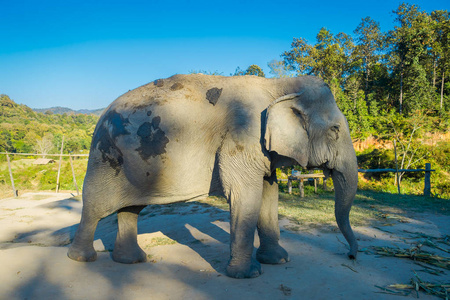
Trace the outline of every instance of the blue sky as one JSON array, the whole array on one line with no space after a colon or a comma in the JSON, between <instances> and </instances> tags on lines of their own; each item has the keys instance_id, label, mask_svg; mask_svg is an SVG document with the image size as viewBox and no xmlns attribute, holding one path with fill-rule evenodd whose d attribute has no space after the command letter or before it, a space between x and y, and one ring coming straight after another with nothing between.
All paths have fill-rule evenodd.
<instances>
[{"instance_id":1,"label":"blue sky","mask_svg":"<svg viewBox=\"0 0 450 300\"><path fill-rule=\"evenodd\" d=\"M351 34L365 16L369 16L380 23L383 32L394 27L394 17L392 13L402 1L385 0L373 1L352 0L348 1L284 1L243 1L184 1L158 0L96 1L54 0L50 1L0 0L0 94L8 94L14 101L36 108L63 106L75 109L87 108L92 109L105 107L116 98L129 90L159 78L164 78L176 74L185 74L194 70L217 71L225 75L233 74L238 65L242 70L253 64L258 64L270 76L267 63L273 59L279 59L283 52L290 49L290 45L294 37L302 37L313 43L320 28L325 27L335 34L342 32ZM416 4L426 11L450 9L449 0L410 0L409 4Z\"/></svg>"}]
</instances>

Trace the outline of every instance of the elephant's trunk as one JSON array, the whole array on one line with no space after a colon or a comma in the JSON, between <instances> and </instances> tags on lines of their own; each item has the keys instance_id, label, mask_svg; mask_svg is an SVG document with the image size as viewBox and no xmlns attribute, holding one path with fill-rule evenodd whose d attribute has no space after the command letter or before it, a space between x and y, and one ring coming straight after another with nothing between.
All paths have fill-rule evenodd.
<instances>
[{"instance_id":1,"label":"elephant's trunk","mask_svg":"<svg viewBox=\"0 0 450 300\"><path fill-rule=\"evenodd\" d=\"M338 226L350 246L350 250L348 254L349 258L354 259L357 257L358 245L350 224L349 217L350 210L357 190L358 173L356 157L352 146L351 151L347 157L339 159L341 160L331 172L331 176L333 180L335 192L335 215Z\"/></svg>"}]
</instances>

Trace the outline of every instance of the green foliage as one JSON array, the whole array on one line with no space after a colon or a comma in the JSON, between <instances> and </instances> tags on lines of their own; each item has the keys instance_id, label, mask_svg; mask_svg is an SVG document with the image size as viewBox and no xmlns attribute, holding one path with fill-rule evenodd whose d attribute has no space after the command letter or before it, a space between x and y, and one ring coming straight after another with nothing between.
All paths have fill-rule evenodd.
<instances>
[{"instance_id":1,"label":"green foliage","mask_svg":"<svg viewBox=\"0 0 450 300\"><path fill-rule=\"evenodd\" d=\"M233 76L237 76L252 75L261 77L265 77L265 75L262 69L257 65L250 65L245 71L240 69L238 66Z\"/></svg>"},{"instance_id":2,"label":"green foliage","mask_svg":"<svg viewBox=\"0 0 450 300\"><path fill-rule=\"evenodd\" d=\"M295 38L291 45L292 50L283 52L282 56L284 59L286 66L296 71L298 75L314 75L323 78L325 82L331 85L333 93L336 95L336 89L332 88L339 85L343 77L349 70L351 66L351 61L349 56L354 46L351 37L342 32L335 36L330 31L325 28L321 28L316 38L318 43L313 46L308 44L307 40L303 38ZM337 85L332 85L332 83L337 83Z\"/></svg>"},{"instance_id":3,"label":"green foliage","mask_svg":"<svg viewBox=\"0 0 450 300\"><path fill-rule=\"evenodd\" d=\"M30 157L25 159L21 156L10 155L13 176L16 189L21 193L28 190L55 190L57 181L58 161L54 156L56 163L44 165L37 165L33 164L36 157ZM69 161L66 157L62 162L60 178L60 190L66 190L75 191L75 186L73 182L72 169ZM7 163L4 159L0 161L0 198L13 196ZM81 191L87 166L87 158L74 159L73 162L77 184L80 191ZM0 155L0 158L4 158L6 155Z\"/></svg>"},{"instance_id":4,"label":"green foliage","mask_svg":"<svg viewBox=\"0 0 450 300\"><path fill-rule=\"evenodd\" d=\"M290 66L286 65L285 61L279 61L274 59L268 63L268 67L270 68L270 73L274 75L274 77L279 78L287 77L291 77L292 76L291 73L292 69Z\"/></svg>"},{"instance_id":5,"label":"green foliage","mask_svg":"<svg viewBox=\"0 0 450 300\"><path fill-rule=\"evenodd\" d=\"M413 141L408 152L404 152L400 146L397 147L398 157L398 168L402 168L401 162L404 157L408 159L413 152L414 155L410 165L404 163L404 168L415 169L421 169L425 168L425 163L430 163L435 172L431 173L432 188L431 192L436 197L450 199L450 141L444 141L434 144L430 141L426 139L426 135L425 135ZM371 148L365 150L357 155L358 159L358 167L361 169L396 169L395 162L394 149L388 147L383 149ZM359 189L372 190L382 192L397 193L395 173L360 173ZM415 172L413 173L405 173L401 182L401 191L405 194L411 194L422 195L424 187L424 172Z\"/></svg>"},{"instance_id":6,"label":"green foliage","mask_svg":"<svg viewBox=\"0 0 450 300\"><path fill-rule=\"evenodd\" d=\"M17 104L6 95L0 95L0 152L25 153L51 153L60 147L63 134L65 138L65 144L64 149L65 153L72 152L88 151L90 147L91 137L99 117L94 115L76 114L55 114L50 112L42 113L37 113L27 106ZM44 140L47 145L42 145Z\"/></svg>"},{"instance_id":7,"label":"green foliage","mask_svg":"<svg viewBox=\"0 0 450 300\"><path fill-rule=\"evenodd\" d=\"M382 222L393 222L385 218L386 214L394 216L396 211L398 212L407 209L411 211L437 213L448 215L450 214L450 204L448 200L420 196L404 195L394 195L389 192L378 192L359 190L356 195L350 215L350 222L355 226L366 226L370 224ZM294 230L299 230L326 225L334 227L336 223L334 213L334 193L322 191L318 194L305 190L305 197L300 200L298 194L295 189L291 195L281 191L279 203L279 216L287 218L296 224L289 229Z\"/></svg>"},{"instance_id":8,"label":"green foliage","mask_svg":"<svg viewBox=\"0 0 450 300\"><path fill-rule=\"evenodd\" d=\"M369 17L365 17L354 31L355 41L345 33L334 35L325 28L321 28L317 34L315 44L311 44L304 38L294 38L290 49L282 54L284 65L272 61L273 74L280 76L287 68L298 75L313 75L321 77L328 83L333 94L343 106L351 123L358 120L357 115L366 115L361 105L358 114L356 104L357 89L363 91L369 117L395 110L401 114L413 115L416 110L427 110L437 116L449 110L450 87L447 83L450 70L450 14L446 11L434 11L429 14L421 10L418 6L402 3L394 12L396 27L387 33L381 32L379 23ZM349 100L354 102L353 108L344 107ZM367 124L362 124L363 130L367 129ZM359 136L365 136L355 132Z\"/></svg>"}]
</instances>

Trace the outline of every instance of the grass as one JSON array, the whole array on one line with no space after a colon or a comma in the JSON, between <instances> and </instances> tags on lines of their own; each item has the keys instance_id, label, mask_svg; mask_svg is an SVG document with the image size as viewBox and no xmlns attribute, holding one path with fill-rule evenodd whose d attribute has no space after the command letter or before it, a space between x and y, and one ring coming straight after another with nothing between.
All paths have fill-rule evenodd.
<instances>
[{"instance_id":1,"label":"grass","mask_svg":"<svg viewBox=\"0 0 450 300\"><path fill-rule=\"evenodd\" d=\"M371 224L375 221L383 221L388 224L394 219L401 221L408 212L430 213L435 214L450 215L450 200L440 198L419 196L415 195L402 195L358 189L350 215L350 220L353 226L366 226ZM305 185L305 198L300 198L298 189L294 188L292 194L288 194L286 187L280 184L279 203L279 214L280 218L286 218L301 226L315 227L322 226L336 226L334 211L334 192L330 191L325 191L320 187L316 195L312 186ZM227 202L224 198L216 197L210 197L205 200L200 202L225 210L229 210L229 206Z\"/></svg>"},{"instance_id":2,"label":"grass","mask_svg":"<svg viewBox=\"0 0 450 300\"><path fill-rule=\"evenodd\" d=\"M152 238L146 245L145 248L148 249L152 247L168 245L172 245L178 243L174 240L166 237L154 237L156 238Z\"/></svg>"},{"instance_id":3,"label":"grass","mask_svg":"<svg viewBox=\"0 0 450 300\"><path fill-rule=\"evenodd\" d=\"M58 168L58 162L46 165L34 165L33 162L35 159L16 159L11 162L11 166L16 190L19 190L19 195L24 192L29 191L55 191L56 187ZM72 191L76 190L73 180L71 165L68 159L63 159L61 167L60 182L60 190L68 190ZM14 195L11 187L11 182L7 164L6 162L0 162L0 198L12 197ZM74 159L73 162L76 180L79 190L81 191L87 166L87 159Z\"/></svg>"},{"instance_id":4,"label":"grass","mask_svg":"<svg viewBox=\"0 0 450 300\"><path fill-rule=\"evenodd\" d=\"M433 197L427 197L415 195L400 195L396 193L391 193L359 189L355 198L350 215L350 220L353 225L358 226L369 225L372 221L385 219L400 218L408 211L417 212L426 212L450 215L450 200ZM334 192L324 191L319 185L318 194L314 194L314 187L307 185L305 187L305 197L300 199L298 189L293 188L293 194L286 193L287 189L284 184L280 184L280 188L279 213L280 217L285 217L300 225L304 225L315 226L315 224L335 225L334 208Z\"/></svg>"}]
</instances>

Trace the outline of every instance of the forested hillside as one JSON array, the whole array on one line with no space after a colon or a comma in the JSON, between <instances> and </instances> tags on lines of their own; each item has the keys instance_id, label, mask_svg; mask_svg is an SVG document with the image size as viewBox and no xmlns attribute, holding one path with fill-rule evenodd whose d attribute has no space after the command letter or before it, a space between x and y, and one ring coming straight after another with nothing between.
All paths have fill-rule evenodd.
<instances>
[{"instance_id":1,"label":"forested hillside","mask_svg":"<svg viewBox=\"0 0 450 300\"><path fill-rule=\"evenodd\" d=\"M90 146L92 134L99 116L80 114L67 114L39 113L35 112L30 108L24 105L17 104L6 95L0 95L0 152L35 153L56 153L58 147L61 143L62 137L64 134L64 146L65 152L73 152L88 151Z\"/></svg>"},{"instance_id":2,"label":"forested hillside","mask_svg":"<svg viewBox=\"0 0 450 300\"><path fill-rule=\"evenodd\" d=\"M42 109L38 109L34 108L33 111L43 113L47 113L51 112L55 114L65 114L63 113L70 114L91 114L100 116L104 110L104 108L100 109L91 110L85 109L77 110L69 109L71 108L57 106L57 107L46 108Z\"/></svg>"}]
</instances>

